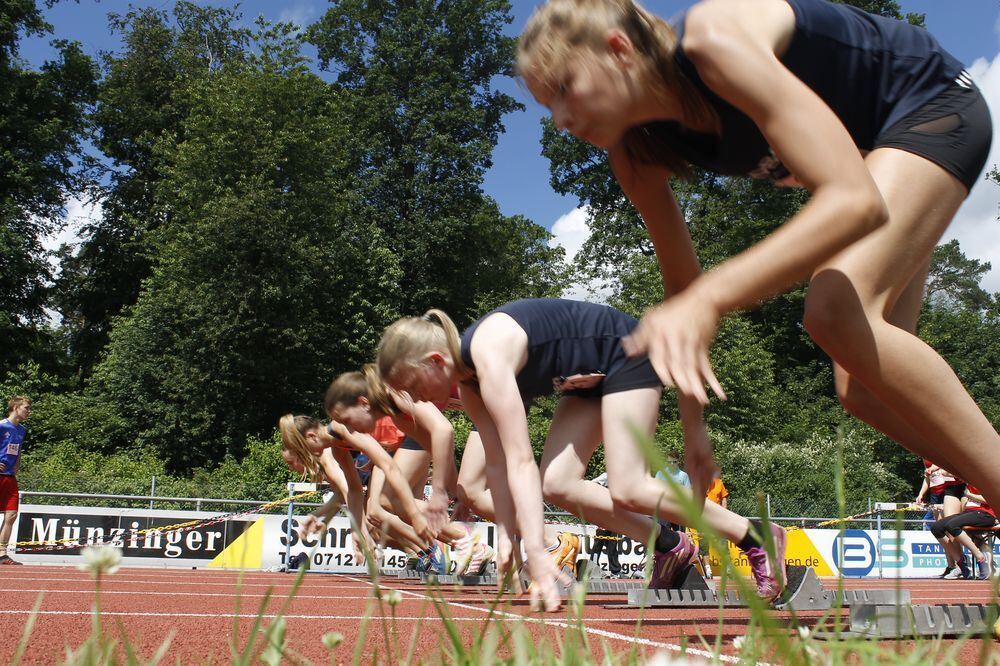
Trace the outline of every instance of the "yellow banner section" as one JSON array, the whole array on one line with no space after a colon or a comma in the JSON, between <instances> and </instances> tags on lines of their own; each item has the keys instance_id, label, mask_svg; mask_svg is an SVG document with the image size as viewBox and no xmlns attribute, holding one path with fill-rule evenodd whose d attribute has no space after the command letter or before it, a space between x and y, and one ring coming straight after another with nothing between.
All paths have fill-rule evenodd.
<instances>
[{"instance_id":1,"label":"yellow banner section","mask_svg":"<svg viewBox=\"0 0 1000 666\"><path fill-rule=\"evenodd\" d=\"M260 569L262 564L264 523L264 518L259 518L242 534L210 562L208 566L212 568L231 568Z\"/></svg>"},{"instance_id":2,"label":"yellow banner section","mask_svg":"<svg viewBox=\"0 0 1000 666\"><path fill-rule=\"evenodd\" d=\"M785 560L787 566L805 566L814 568L818 576L832 576L836 575L814 545L805 530L788 530L787 536ZM747 556L734 545L729 543L729 556L734 566L739 573L749 576L750 572ZM722 570L720 554L712 547L709 557L712 569L717 572Z\"/></svg>"}]
</instances>

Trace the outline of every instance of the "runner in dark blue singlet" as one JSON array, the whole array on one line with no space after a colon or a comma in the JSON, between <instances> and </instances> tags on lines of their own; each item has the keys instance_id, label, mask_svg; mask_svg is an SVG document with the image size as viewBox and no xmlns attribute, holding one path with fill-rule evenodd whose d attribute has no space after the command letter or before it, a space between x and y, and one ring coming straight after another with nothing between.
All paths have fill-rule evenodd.
<instances>
[{"instance_id":1,"label":"runner in dark blue singlet","mask_svg":"<svg viewBox=\"0 0 1000 666\"><path fill-rule=\"evenodd\" d=\"M919 455L952 470L979 488L995 506L1000 499L1000 436L945 361L914 334L932 251L982 171L993 139L990 112L967 71L924 29L826 0L702 0L671 25L630 0L549 0L530 17L519 42L518 69L534 98L550 110L555 126L606 150L617 181L645 221L659 261L666 300L648 311L625 345L631 354L646 354L666 385L677 387L680 399L708 403L707 384L720 399L726 396L711 367L708 353L721 317L809 280L803 324L811 336L833 359L837 394L844 408ZM809 189L811 199L791 219L763 240L703 274L668 179L688 174L694 165L725 175L758 177ZM712 464L709 450L697 454L706 464L685 466L697 484Z\"/></svg>"},{"instance_id":2,"label":"runner in dark blue singlet","mask_svg":"<svg viewBox=\"0 0 1000 666\"><path fill-rule=\"evenodd\" d=\"M650 587L667 587L696 557L697 547L686 534L667 529L649 517L654 516L686 525L684 502L692 502L690 493L653 479L632 428L651 436L656 429L662 385L645 357L628 358L620 343L639 322L607 306L557 299L527 299L501 306L472 325L461 337L448 315L434 309L423 317L402 319L386 329L379 346L377 366L387 384L422 401L441 400L455 381L459 381L464 406L478 428L487 458L487 481L492 492L498 525L508 534L521 533L532 580L532 604L551 610L559 608L554 586L559 568L574 566L547 555L542 535L543 497L592 523L642 542L654 537L654 565ZM751 534L748 520L712 504L703 508L706 524L747 552L761 597L771 600L780 593L783 567L772 566L759 539L760 526ZM545 444L539 470L531 447L523 401L558 392L562 393ZM689 401L681 408L686 443L694 449L709 445L699 404ZM609 488L584 479L588 462L603 440ZM783 562L784 530L772 527L779 561Z\"/></svg>"}]
</instances>

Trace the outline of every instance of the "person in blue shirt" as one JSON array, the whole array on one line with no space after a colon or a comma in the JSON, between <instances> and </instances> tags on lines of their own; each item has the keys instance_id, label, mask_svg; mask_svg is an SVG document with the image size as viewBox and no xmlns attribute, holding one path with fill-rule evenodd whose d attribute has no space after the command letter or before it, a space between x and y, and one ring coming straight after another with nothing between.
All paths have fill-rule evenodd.
<instances>
[{"instance_id":1,"label":"person in blue shirt","mask_svg":"<svg viewBox=\"0 0 1000 666\"><path fill-rule=\"evenodd\" d=\"M8 555L9 540L17 517L19 504L19 491L16 476L26 430L22 423L26 421L31 411L31 400L23 396L15 396L8 401L8 417L0 421L0 509L3 513L3 518L0 524L0 565L12 565L21 564Z\"/></svg>"},{"instance_id":2,"label":"person in blue shirt","mask_svg":"<svg viewBox=\"0 0 1000 666\"><path fill-rule=\"evenodd\" d=\"M691 486L690 479L687 473L680 468L674 456L668 456L666 460L667 464L665 468L657 472L655 478L665 481L668 477L679 486L690 488Z\"/></svg>"}]
</instances>

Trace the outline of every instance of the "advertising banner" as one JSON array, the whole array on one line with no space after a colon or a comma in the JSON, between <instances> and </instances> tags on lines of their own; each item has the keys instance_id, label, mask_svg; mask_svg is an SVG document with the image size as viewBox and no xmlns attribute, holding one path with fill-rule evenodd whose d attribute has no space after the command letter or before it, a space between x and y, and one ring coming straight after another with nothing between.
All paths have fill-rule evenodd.
<instances>
[{"instance_id":1,"label":"advertising banner","mask_svg":"<svg viewBox=\"0 0 1000 666\"><path fill-rule=\"evenodd\" d=\"M274 570L283 569L291 556L308 556L311 570L333 572L357 568L350 520L343 516L334 517L323 531L304 540L298 536L299 516L275 515L249 515L218 522L212 520L218 516L209 512L50 506L22 504L12 541L19 542L42 542L41 546L17 547L17 559L26 563L77 563L81 546L97 541L123 548L123 564L174 567L208 567ZM932 578L946 567L942 548L928 531L790 529L788 533L786 563L813 567L819 576ZM646 559L646 545L624 537L607 539L617 548L624 576L643 569ZM551 525L555 530L573 532L582 538L578 561L587 560L596 540L594 525ZM483 542L496 549L496 527L489 522L470 523ZM405 565L406 553L390 548L385 550L384 568L401 568ZM745 555L730 544L730 557L742 574L750 574ZM708 557L715 573L722 569L718 553L713 550ZM597 564L607 570L606 553ZM163 529L188 523L175 532ZM994 545L994 556L1000 556L1000 547Z\"/></svg>"}]
</instances>

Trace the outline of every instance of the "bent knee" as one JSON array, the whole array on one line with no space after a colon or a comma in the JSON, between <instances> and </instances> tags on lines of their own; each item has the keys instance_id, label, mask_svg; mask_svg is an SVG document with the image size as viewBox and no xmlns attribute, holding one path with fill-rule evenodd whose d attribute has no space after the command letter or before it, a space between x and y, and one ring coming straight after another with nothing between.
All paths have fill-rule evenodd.
<instances>
[{"instance_id":1,"label":"bent knee","mask_svg":"<svg viewBox=\"0 0 1000 666\"><path fill-rule=\"evenodd\" d=\"M545 500L561 506L569 499L571 485L560 479L549 476L542 479L542 493Z\"/></svg>"},{"instance_id":2,"label":"bent knee","mask_svg":"<svg viewBox=\"0 0 1000 666\"><path fill-rule=\"evenodd\" d=\"M871 339L871 325L873 320L870 314L871 306L863 303L856 289L847 276L835 270L831 269L822 272L813 279L806 295L803 320L804 327L812 339L831 355L850 349L854 345L865 343L865 338Z\"/></svg>"},{"instance_id":3,"label":"bent knee","mask_svg":"<svg viewBox=\"0 0 1000 666\"><path fill-rule=\"evenodd\" d=\"M626 487L611 489L611 499L616 508L635 513L642 513L644 508L641 496L633 486L624 486Z\"/></svg>"}]
</instances>

